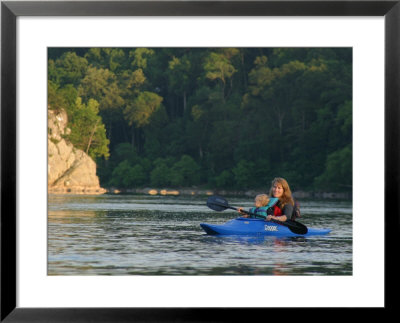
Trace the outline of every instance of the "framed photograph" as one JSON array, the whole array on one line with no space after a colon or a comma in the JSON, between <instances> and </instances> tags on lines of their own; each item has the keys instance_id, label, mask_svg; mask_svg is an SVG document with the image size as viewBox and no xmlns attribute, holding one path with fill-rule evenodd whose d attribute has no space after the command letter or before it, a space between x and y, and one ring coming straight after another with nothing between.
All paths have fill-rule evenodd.
<instances>
[{"instance_id":1,"label":"framed photograph","mask_svg":"<svg viewBox=\"0 0 400 323\"><path fill-rule=\"evenodd\" d=\"M391 290L399 280L391 272L396 252L391 252L398 232L400 1L3 1L1 5L1 322L38 321L67 322L101 321L235 321L238 313L265 315L269 309L376 308L390 310L394 307ZM322 55L337 73L346 73L348 98L341 99L339 117L352 123L332 131L337 138L347 131L351 141L352 170L350 179L352 201L341 214L351 220L336 219L335 230L349 233L329 240L310 240L308 243L321 256L328 247L331 264L318 259L305 260L304 241L296 241L299 249L295 262L308 265L286 268L287 260L281 258L280 265L262 270L256 265L200 267L205 261L218 258L217 253L227 253L219 240L208 250L195 250L203 259L199 262L189 256L190 243L205 246L199 239L183 239L177 253L189 258L181 260L181 268L156 263L156 249L162 250L161 242L155 247L155 240L141 239L141 248L153 248L140 265L124 265L124 258L114 252L116 239L131 239L125 228L134 220L140 227L142 219L112 208L101 211L87 198L67 201L48 195L48 156L51 153L46 137L56 146L68 134L55 135L56 129L49 130L47 105L52 105L53 120L62 118L57 111L58 100L63 100L57 91L61 78L72 84L79 73L75 68L69 75L57 68L71 59L93 68L75 90L67 86L63 88L64 97L74 97L76 120L92 120L90 124L75 122L74 126L86 130L85 145L79 148L94 158L108 155L105 147L112 129L115 147L124 155L124 143L153 157L163 148L157 145L164 133L154 140L148 139L145 146L140 126L148 121L135 118L127 107L120 111L123 122L104 117L102 121L92 114L83 116L78 107L85 107L85 111L107 110L107 104L118 105L118 95L113 94L113 71L126 62L121 57L130 57L132 62L119 77L122 83L144 84L146 77L167 79L171 93L157 87L125 96L132 102L130 109L145 109L159 98L169 95L170 102L177 102L167 113L183 114L191 103L191 119L200 121L183 125L192 128L192 138L200 138L206 130L195 127L202 124L204 107L232 106L228 98L236 95L229 75L229 65L222 75L214 67L236 55L248 64L244 79L250 86L245 96L241 92L239 104L231 110L249 120L249 111L256 114L261 91L265 102L280 95L280 87L288 83L276 81L273 93L264 88L266 78L285 74L289 69L305 70L298 57L307 57L309 73L328 68L318 58ZM111 169L106 162L100 170L103 181L108 181L108 190L115 185L111 199L133 204L118 194L121 187L129 187L129 180L143 180L145 166L134 168L119 160ZM197 61L208 71L208 82L214 82L212 91L209 86L205 103L200 103L207 87L196 89L190 100L185 94L185 70L183 63L194 64ZM85 260L67 252L70 245L63 245L62 238L83 239L79 230L88 231L94 217L97 225L85 244L93 240L94 248L84 253ZM170 182L162 182L162 175L177 168L181 176L184 163L196 168L196 163L188 157L168 163L167 159L158 159L157 179L151 182L166 187ZM95 96L95 82L103 76L109 89L109 96L102 101L85 99L85 88ZM177 74L146 70L146 58L154 54ZM329 90L322 88L321 98L343 96L332 69L329 79L320 80L333 84ZM96 251L95 243L108 238L104 265L90 253ZM231 186L223 167L211 174L214 185ZM74 208L87 226L79 229L73 219L62 218L65 210ZM214 150L223 152L224 128L235 123L226 120L218 124L221 128ZM71 177L61 175L62 185L53 185L52 190L71 190ZM265 252L268 249L250 248L259 262L273 256ZM186 216L198 217L198 204L203 202L191 199L192 210L182 209ZM238 156L238 164L232 164L230 170L240 181L239 171L248 170ZM235 156L255 151L249 136ZM245 247L254 246L250 240L239 244L228 240L227 245L245 252ZM300 108L319 103L303 95L296 103ZM175 185L192 185L197 180L174 176ZM309 83L297 88L311 91L320 85L315 77ZM327 172L318 178L324 184L341 175ZM347 150L331 156L332 165L337 165ZM287 221L286 229L291 232L305 229ZM118 222L118 232L106 227L122 217L126 222ZM92 189L101 193L102 187L79 188L84 196ZM281 250L278 256L287 257L285 244L273 245ZM109 70L102 70L101 55L106 55ZM174 153L183 142L176 141L167 148ZM162 111L156 117L160 128L165 127ZM195 224L201 234L199 218L182 228ZM148 188L149 197L154 203L160 203ZM141 200L134 207L152 207ZM286 170L299 183L304 179ZM329 108L318 111L320 121ZM202 156L201 144L193 149ZM208 164L218 169L216 158ZM267 179L271 174L254 171ZM180 227L171 222L176 235ZM296 95L282 88L285 96ZM86 259L93 259L91 267L86 266ZM174 191L153 194L174 195ZM288 111L279 111L277 120ZM202 226L207 234L214 230ZM280 303L290 295L298 295ZM268 139L274 132L265 132ZM339 207L333 199L332 208ZM108 139L103 135L107 127Z\"/></svg>"}]
</instances>

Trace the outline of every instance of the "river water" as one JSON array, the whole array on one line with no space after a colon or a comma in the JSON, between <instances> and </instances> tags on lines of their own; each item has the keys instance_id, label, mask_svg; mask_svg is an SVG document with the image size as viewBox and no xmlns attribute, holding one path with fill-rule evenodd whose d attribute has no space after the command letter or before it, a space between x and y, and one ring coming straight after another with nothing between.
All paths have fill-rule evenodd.
<instances>
[{"instance_id":1,"label":"river water","mask_svg":"<svg viewBox=\"0 0 400 323\"><path fill-rule=\"evenodd\" d=\"M220 224L238 216L235 211L214 212L206 207L206 197L190 196L106 195L97 196L50 195L48 201L48 275L303 275L352 275L352 201L310 200L301 201L302 218L297 220L308 227L323 228L331 228L332 232L325 236L296 237L292 238L260 237L234 237L208 236L200 227L199 223L211 223ZM252 198L227 198L231 206L252 207Z\"/></svg>"}]
</instances>

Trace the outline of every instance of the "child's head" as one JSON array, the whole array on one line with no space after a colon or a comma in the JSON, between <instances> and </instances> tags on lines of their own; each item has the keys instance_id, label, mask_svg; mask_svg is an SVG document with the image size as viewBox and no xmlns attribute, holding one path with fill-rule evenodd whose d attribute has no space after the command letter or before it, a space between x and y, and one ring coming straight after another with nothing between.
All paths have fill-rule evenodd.
<instances>
[{"instance_id":1,"label":"child's head","mask_svg":"<svg viewBox=\"0 0 400 323\"><path fill-rule=\"evenodd\" d=\"M269 202L270 200L268 195L266 194L260 194L255 197L255 206L258 207L266 206Z\"/></svg>"}]
</instances>

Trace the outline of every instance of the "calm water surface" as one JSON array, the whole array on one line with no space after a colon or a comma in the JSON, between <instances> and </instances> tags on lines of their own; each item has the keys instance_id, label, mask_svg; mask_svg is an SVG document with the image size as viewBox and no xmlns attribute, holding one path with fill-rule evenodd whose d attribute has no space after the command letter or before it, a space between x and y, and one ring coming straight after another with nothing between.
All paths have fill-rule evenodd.
<instances>
[{"instance_id":1,"label":"calm water surface","mask_svg":"<svg viewBox=\"0 0 400 323\"><path fill-rule=\"evenodd\" d=\"M322 228L331 228L332 232L325 236L318 236L287 238L263 237L222 237L206 235L199 225L202 222L220 224L238 216L234 211L214 212L205 205L207 197L180 197L125 195L80 196L55 196L49 196L48 221L48 275L55 275L352 275L352 201L301 201L302 217L299 221L309 227ZM252 207L252 198L228 198L229 203L234 206Z\"/></svg>"}]
</instances>

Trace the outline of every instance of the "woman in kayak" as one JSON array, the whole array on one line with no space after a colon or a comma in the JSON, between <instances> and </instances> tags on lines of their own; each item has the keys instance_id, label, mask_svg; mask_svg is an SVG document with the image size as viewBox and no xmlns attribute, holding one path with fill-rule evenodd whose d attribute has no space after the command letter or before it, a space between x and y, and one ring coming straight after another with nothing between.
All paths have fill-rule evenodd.
<instances>
[{"instance_id":1,"label":"woman in kayak","mask_svg":"<svg viewBox=\"0 0 400 323\"><path fill-rule=\"evenodd\" d=\"M294 202L290 188L288 183L285 179L281 178L275 178L272 183L270 190L270 196L280 199L273 207L274 211L274 215L268 215L265 221L269 221L272 218L283 222L291 218L294 208Z\"/></svg>"}]
</instances>

